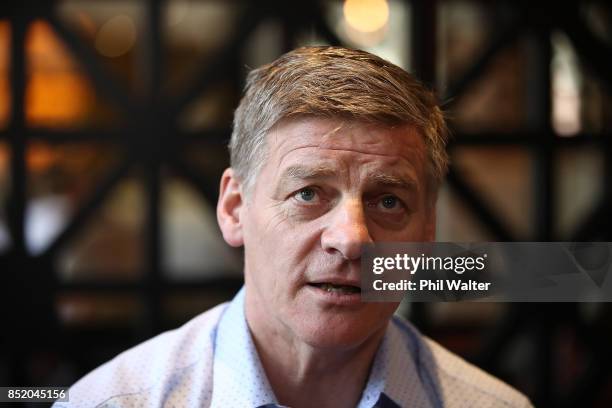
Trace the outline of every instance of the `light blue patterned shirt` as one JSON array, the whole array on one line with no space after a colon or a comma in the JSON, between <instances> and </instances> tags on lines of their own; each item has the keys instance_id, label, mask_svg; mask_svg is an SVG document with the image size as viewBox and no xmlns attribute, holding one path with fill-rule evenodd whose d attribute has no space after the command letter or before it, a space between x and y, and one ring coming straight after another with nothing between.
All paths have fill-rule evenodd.
<instances>
[{"instance_id":1,"label":"light blue patterned shirt","mask_svg":"<svg viewBox=\"0 0 612 408\"><path fill-rule=\"evenodd\" d=\"M56 403L54 407L210 407L276 407L278 403L263 369L247 325L244 310L244 287L231 303L218 306L198 316L180 328L160 335L125 352L90 373L70 388L70 403ZM398 317L392 317L377 354L357 408L387 407L530 407L530 403L522 394L451 353L421 334L407 322Z\"/></svg>"}]
</instances>

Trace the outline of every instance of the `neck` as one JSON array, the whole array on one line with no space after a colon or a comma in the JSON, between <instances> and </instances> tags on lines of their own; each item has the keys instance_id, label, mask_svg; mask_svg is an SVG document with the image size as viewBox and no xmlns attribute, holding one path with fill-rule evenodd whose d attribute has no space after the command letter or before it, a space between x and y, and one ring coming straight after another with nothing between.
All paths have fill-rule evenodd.
<instances>
[{"instance_id":1,"label":"neck","mask_svg":"<svg viewBox=\"0 0 612 408\"><path fill-rule=\"evenodd\" d=\"M263 366L271 386L280 404L297 408L310 406L325 407L356 407L367 382L369 372L382 337L377 336L352 349L347 350L339 349L322 349L295 342L286 342L276 336L277 341L270 342L259 338L254 332L254 341Z\"/></svg>"},{"instance_id":2,"label":"neck","mask_svg":"<svg viewBox=\"0 0 612 408\"><path fill-rule=\"evenodd\" d=\"M384 330L379 331L360 344L350 347L316 347L303 342L287 333L271 332L269 327L260 327L256 319L250 319L247 312L247 321L264 370L277 399L280 404L297 408L314 406L321 407L353 407L357 406L367 382L371 366L384 334Z\"/></svg>"}]
</instances>

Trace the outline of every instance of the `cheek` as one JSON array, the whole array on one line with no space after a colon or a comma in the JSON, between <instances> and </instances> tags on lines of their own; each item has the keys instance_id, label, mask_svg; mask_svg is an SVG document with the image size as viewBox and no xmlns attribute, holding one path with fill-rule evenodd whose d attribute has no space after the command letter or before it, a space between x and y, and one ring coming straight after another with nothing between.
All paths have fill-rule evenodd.
<instances>
[{"instance_id":1,"label":"cheek","mask_svg":"<svg viewBox=\"0 0 612 408\"><path fill-rule=\"evenodd\" d=\"M242 221L243 225L245 254L251 254L251 260L263 258L269 261L275 260L271 255L279 252L278 243L280 234L274 230L273 226L278 224L274 219L274 215L267 212L266 209L249 207L245 212Z\"/></svg>"},{"instance_id":2,"label":"cheek","mask_svg":"<svg viewBox=\"0 0 612 408\"><path fill-rule=\"evenodd\" d=\"M427 231L426 224L420 216L419 218L413 218L409 224L400 230L392 230L375 227L371 230L373 240L377 242L402 242L413 241L418 242L427 240Z\"/></svg>"},{"instance_id":3,"label":"cheek","mask_svg":"<svg viewBox=\"0 0 612 408\"><path fill-rule=\"evenodd\" d=\"M410 223L406 231L407 239L411 241L424 241L428 240L428 228L427 228L429 220L427 218L427 211L420 211L417 213L413 214L413 218Z\"/></svg>"},{"instance_id":4,"label":"cheek","mask_svg":"<svg viewBox=\"0 0 612 408\"><path fill-rule=\"evenodd\" d=\"M308 263L308 251L303 251L299 237L300 233L296 231L285 232L281 231L270 231L252 222L245 226L245 273L249 274L251 279L255 285L259 286L262 296L275 299L275 303L293 295L294 289L301 281L305 267Z\"/></svg>"}]
</instances>

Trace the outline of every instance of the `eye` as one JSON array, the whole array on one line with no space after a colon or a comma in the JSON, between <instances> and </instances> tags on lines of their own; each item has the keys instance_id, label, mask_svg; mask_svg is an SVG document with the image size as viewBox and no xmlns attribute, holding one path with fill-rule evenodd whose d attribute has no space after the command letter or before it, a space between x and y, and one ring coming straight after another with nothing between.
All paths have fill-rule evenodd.
<instances>
[{"instance_id":1,"label":"eye","mask_svg":"<svg viewBox=\"0 0 612 408\"><path fill-rule=\"evenodd\" d=\"M309 187L307 187L300 190L296 193L294 197L299 201L308 202L312 202L316 197L316 193L314 189Z\"/></svg>"},{"instance_id":2,"label":"eye","mask_svg":"<svg viewBox=\"0 0 612 408\"><path fill-rule=\"evenodd\" d=\"M405 207L401 200L397 197L393 195L385 195L374 200L368 204L369 207L374 209L380 211L388 213L393 213L403 211Z\"/></svg>"},{"instance_id":3,"label":"eye","mask_svg":"<svg viewBox=\"0 0 612 408\"><path fill-rule=\"evenodd\" d=\"M392 209L396 208L399 204L398 198L393 196L386 196L382 198L381 203L384 208L388 209Z\"/></svg>"}]
</instances>

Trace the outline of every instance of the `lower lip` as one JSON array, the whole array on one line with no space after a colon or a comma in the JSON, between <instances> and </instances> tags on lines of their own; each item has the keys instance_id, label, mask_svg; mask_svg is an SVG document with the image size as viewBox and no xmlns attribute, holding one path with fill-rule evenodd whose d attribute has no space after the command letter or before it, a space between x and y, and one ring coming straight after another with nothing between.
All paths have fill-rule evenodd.
<instances>
[{"instance_id":1,"label":"lower lip","mask_svg":"<svg viewBox=\"0 0 612 408\"><path fill-rule=\"evenodd\" d=\"M326 303L331 304L345 306L353 306L361 304L361 293L344 293L329 291L320 288L315 286L310 285L306 285L306 289L312 293L320 299Z\"/></svg>"}]
</instances>

